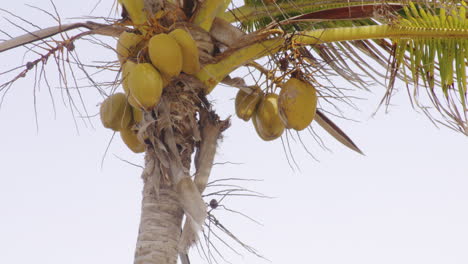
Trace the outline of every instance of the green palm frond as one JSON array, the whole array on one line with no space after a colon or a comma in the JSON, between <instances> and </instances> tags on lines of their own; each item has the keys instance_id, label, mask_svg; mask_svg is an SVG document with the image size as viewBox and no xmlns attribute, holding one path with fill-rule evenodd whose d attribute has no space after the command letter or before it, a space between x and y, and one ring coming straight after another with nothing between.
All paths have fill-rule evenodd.
<instances>
[{"instance_id":1,"label":"green palm frond","mask_svg":"<svg viewBox=\"0 0 468 264\"><path fill-rule=\"evenodd\" d=\"M449 5L436 9L426 9L411 3L404 10L406 18L401 19L394 27L399 27L401 31L409 34L413 31L425 32L432 37L422 35L418 37L402 37L394 39L394 60L392 72L393 77L397 71L407 73L407 81L412 80L415 90L412 98L420 105L418 88L421 84L427 89L427 93L435 107L446 115L450 117L452 127L456 128L464 133L468 133L467 126L467 109L466 102L467 80L466 67L468 63L468 39L459 33L468 31L468 22L466 18L466 5L463 1L458 5ZM438 38L433 37L435 31L439 34Z\"/></svg>"}]
</instances>

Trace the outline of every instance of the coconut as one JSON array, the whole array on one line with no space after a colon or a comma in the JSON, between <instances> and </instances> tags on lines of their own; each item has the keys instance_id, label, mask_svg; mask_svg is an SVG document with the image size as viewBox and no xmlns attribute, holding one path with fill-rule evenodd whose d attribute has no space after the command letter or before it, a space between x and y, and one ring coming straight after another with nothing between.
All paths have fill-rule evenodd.
<instances>
[{"instance_id":1,"label":"coconut","mask_svg":"<svg viewBox=\"0 0 468 264\"><path fill-rule=\"evenodd\" d=\"M245 120L243 121L247 121L250 120L255 110L263 95L261 90L259 87L255 87L257 88L249 93L248 93L242 90L239 90L236 96L235 101L235 108L236 114L239 118Z\"/></svg>"},{"instance_id":2,"label":"coconut","mask_svg":"<svg viewBox=\"0 0 468 264\"><path fill-rule=\"evenodd\" d=\"M132 116L131 107L127 102L126 95L122 93L117 93L110 96L104 100L100 107L100 116L102 123L104 127L109 128L115 131L118 131L129 126L132 120Z\"/></svg>"},{"instance_id":3,"label":"coconut","mask_svg":"<svg viewBox=\"0 0 468 264\"><path fill-rule=\"evenodd\" d=\"M120 131L120 134L123 141L127 146L129 149L136 153L140 153L145 151L145 144L141 142L138 138L136 133L132 130L129 128L125 128Z\"/></svg>"},{"instance_id":4,"label":"coconut","mask_svg":"<svg viewBox=\"0 0 468 264\"><path fill-rule=\"evenodd\" d=\"M176 29L169 33L169 36L173 37L179 45L181 49L182 55L182 71L188 74L194 74L200 70L199 55L198 49L196 43L188 32L182 29Z\"/></svg>"},{"instance_id":5,"label":"coconut","mask_svg":"<svg viewBox=\"0 0 468 264\"><path fill-rule=\"evenodd\" d=\"M310 84L304 81L294 78L290 78L282 87L278 101L280 117L285 127L294 129L299 131L305 129L313 120L315 116L317 104L317 93L315 88Z\"/></svg>"},{"instance_id":6,"label":"coconut","mask_svg":"<svg viewBox=\"0 0 468 264\"><path fill-rule=\"evenodd\" d=\"M150 110L156 106L160 99L162 92L163 86L163 82L160 74L151 64L147 63L142 63L134 65L130 71L128 76L129 96L129 102L133 107L141 109Z\"/></svg>"},{"instance_id":7,"label":"coconut","mask_svg":"<svg viewBox=\"0 0 468 264\"><path fill-rule=\"evenodd\" d=\"M278 95L271 93L264 95L261 101L256 110L252 119L255 128L258 134L262 139L266 141L270 141L275 139L281 136L285 128L279 116L278 109Z\"/></svg>"},{"instance_id":8,"label":"coconut","mask_svg":"<svg viewBox=\"0 0 468 264\"><path fill-rule=\"evenodd\" d=\"M123 89L127 95L129 94L129 90L128 79L131 69L137 64L129 60L123 64L121 69L122 79L122 85Z\"/></svg>"},{"instance_id":9,"label":"coconut","mask_svg":"<svg viewBox=\"0 0 468 264\"><path fill-rule=\"evenodd\" d=\"M149 55L151 62L161 73L165 75L169 78L179 75L182 69L183 60L181 48L175 39L167 34L163 33L154 36L149 40L148 47Z\"/></svg>"}]
</instances>

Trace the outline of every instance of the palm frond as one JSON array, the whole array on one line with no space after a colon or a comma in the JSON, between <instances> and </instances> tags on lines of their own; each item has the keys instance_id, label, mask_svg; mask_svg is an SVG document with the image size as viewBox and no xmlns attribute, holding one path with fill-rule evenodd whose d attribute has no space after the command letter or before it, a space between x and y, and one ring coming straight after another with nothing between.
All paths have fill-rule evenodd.
<instances>
[{"instance_id":1,"label":"palm frond","mask_svg":"<svg viewBox=\"0 0 468 264\"><path fill-rule=\"evenodd\" d=\"M435 31L439 32L440 37L436 38L430 36L410 37L402 37L394 39L394 61L392 65L392 79L398 71L403 71L407 76L407 80L412 80L415 91L412 96L417 105L426 108L421 102L420 86L422 85L434 108L449 118L449 126L468 135L467 108L466 102L467 80L466 68L468 61L468 39L458 33L468 31L468 22L466 18L466 4L462 2L456 6L452 5L442 6L436 9L427 9L410 3L408 7L404 8L406 18L401 19L396 26L403 32L410 32L415 30L431 34ZM391 79L391 84L395 83Z\"/></svg>"}]
</instances>

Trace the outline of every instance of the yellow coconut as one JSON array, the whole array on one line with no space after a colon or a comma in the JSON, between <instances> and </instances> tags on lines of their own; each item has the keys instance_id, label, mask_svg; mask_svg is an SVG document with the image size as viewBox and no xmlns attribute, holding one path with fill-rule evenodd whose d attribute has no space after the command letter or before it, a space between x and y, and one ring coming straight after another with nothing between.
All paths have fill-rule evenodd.
<instances>
[{"instance_id":1,"label":"yellow coconut","mask_svg":"<svg viewBox=\"0 0 468 264\"><path fill-rule=\"evenodd\" d=\"M133 107L132 106L133 119L135 123L140 123L143 119L143 111L140 110L140 109Z\"/></svg>"},{"instance_id":2,"label":"yellow coconut","mask_svg":"<svg viewBox=\"0 0 468 264\"><path fill-rule=\"evenodd\" d=\"M128 96L129 93L129 89L128 82L130 70L137 64L129 60L127 60L122 66L121 70L122 78L122 85L123 89Z\"/></svg>"},{"instance_id":3,"label":"yellow coconut","mask_svg":"<svg viewBox=\"0 0 468 264\"><path fill-rule=\"evenodd\" d=\"M122 93L117 93L110 96L101 104L100 111L100 115L102 123L104 127L109 128L115 131L118 131L129 126L132 120L132 116L131 107L127 102L126 95Z\"/></svg>"},{"instance_id":4,"label":"yellow coconut","mask_svg":"<svg viewBox=\"0 0 468 264\"><path fill-rule=\"evenodd\" d=\"M310 84L304 81L294 78L290 78L283 86L279 95L278 101L280 117L284 124L288 128L292 128L299 131L305 129L313 120L315 116L317 104L317 93L315 88Z\"/></svg>"},{"instance_id":5,"label":"yellow coconut","mask_svg":"<svg viewBox=\"0 0 468 264\"><path fill-rule=\"evenodd\" d=\"M151 64L147 63L141 63L132 67L128 76L129 98L129 103L134 107L147 110L150 110L156 106L160 99L162 92L163 84L162 79L160 74Z\"/></svg>"},{"instance_id":6,"label":"yellow coconut","mask_svg":"<svg viewBox=\"0 0 468 264\"><path fill-rule=\"evenodd\" d=\"M195 74L200 70L199 55L198 49L196 43L188 32L182 29L176 29L169 33L169 36L173 37L179 45L181 49L182 53L182 61L183 59L182 67L182 71L188 74Z\"/></svg>"},{"instance_id":7,"label":"yellow coconut","mask_svg":"<svg viewBox=\"0 0 468 264\"><path fill-rule=\"evenodd\" d=\"M144 0L118 0L118 2L124 6L131 19L133 23L137 25L142 24L146 22L146 16L144 8Z\"/></svg>"},{"instance_id":8,"label":"yellow coconut","mask_svg":"<svg viewBox=\"0 0 468 264\"><path fill-rule=\"evenodd\" d=\"M123 141L128 147L131 150L136 153L140 153L145 151L145 144L139 141L139 140L136 133L129 128L125 128L120 131L120 134Z\"/></svg>"},{"instance_id":9,"label":"yellow coconut","mask_svg":"<svg viewBox=\"0 0 468 264\"><path fill-rule=\"evenodd\" d=\"M119 37L117 44L116 50L119 61L121 64L125 62L128 57L135 56L138 51L138 46L142 41L144 36L124 31Z\"/></svg>"},{"instance_id":10,"label":"yellow coconut","mask_svg":"<svg viewBox=\"0 0 468 264\"><path fill-rule=\"evenodd\" d=\"M153 65L163 74L170 78L179 75L182 69L183 62L181 49L179 45L175 39L167 34L162 33L152 37L148 44L148 48L150 59Z\"/></svg>"},{"instance_id":11,"label":"yellow coconut","mask_svg":"<svg viewBox=\"0 0 468 264\"><path fill-rule=\"evenodd\" d=\"M235 101L235 108L236 114L239 118L245 120L243 121L247 121L250 120L259 102L262 97L262 92L258 86L257 89L256 89L250 93L248 93L242 90L239 90L236 96Z\"/></svg>"},{"instance_id":12,"label":"yellow coconut","mask_svg":"<svg viewBox=\"0 0 468 264\"><path fill-rule=\"evenodd\" d=\"M255 128L258 134L262 139L266 141L270 141L275 139L281 136L285 128L279 116L278 109L278 95L271 93L265 95L262 99L256 110L252 119Z\"/></svg>"}]
</instances>

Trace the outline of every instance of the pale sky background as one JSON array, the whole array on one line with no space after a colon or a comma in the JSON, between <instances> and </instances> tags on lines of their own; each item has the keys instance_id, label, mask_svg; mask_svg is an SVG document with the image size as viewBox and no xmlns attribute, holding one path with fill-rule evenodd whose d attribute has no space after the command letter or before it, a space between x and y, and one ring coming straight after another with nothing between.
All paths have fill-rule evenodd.
<instances>
[{"instance_id":1,"label":"pale sky background","mask_svg":"<svg viewBox=\"0 0 468 264\"><path fill-rule=\"evenodd\" d=\"M243 163L216 165L211 179L238 178L263 179L263 182L243 182L245 186L275 198L232 197L224 200L225 207L243 212L263 224L258 225L238 215L217 210L216 214L225 226L246 243L252 246L273 263L368 264L436 264L441 263L468 264L468 141L465 136L445 128L437 129L422 115L411 109L404 88L395 96L389 115L382 112L371 118L384 91L382 87L371 87L373 93L359 93L369 99L358 103L362 112L351 111L349 117L362 121L358 123L334 119L353 139L367 156L361 156L342 146L317 126L313 125L332 152L322 150L308 134L303 137L310 151L318 158L319 162L309 157L299 144L293 144L293 151L302 171L294 171L288 166L280 140L264 142L258 138L251 124L234 118L219 148L216 162ZM101 169L101 160L113 132L102 127L98 117L92 118L93 128L78 119L78 132L75 127L71 113L63 104L56 75L52 67L49 73L57 109L56 118L45 86L37 94L39 128L37 132L34 119L32 77L18 81L8 93L0 111L0 257L0 263L18 264L29 263L60 264L107 263L132 264L139 222L142 183L140 177L141 169L121 161L118 157L142 165L143 155L137 155L128 150L117 136L111 145ZM63 18L109 15L110 0L103 1L90 13L97 1L72 1L56 0L55 4ZM54 25L54 21L45 15L24 5L32 4L51 11L50 3L46 0L26 1L3 2L1 7L43 26ZM224 118L234 113L235 88L219 87L210 97L219 113ZM269 263L246 252L230 241L243 256L236 256L220 243L214 242L232 263ZM91 59L116 59L112 53L80 41L76 46L84 61L87 53ZM24 49L0 54L0 72L21 64ZM91 115L96 114L101 98L91 87L84 97ZM20 31L0 17L0 29L18 36ZM205 263L194 249L191 263ZM100 79L111 81L114 75L106 74ZM0 11L1 16L11 17Z\"/></svg>"}]
</instances>

